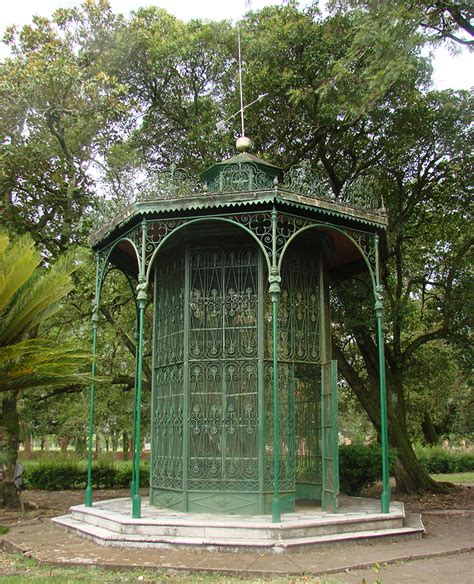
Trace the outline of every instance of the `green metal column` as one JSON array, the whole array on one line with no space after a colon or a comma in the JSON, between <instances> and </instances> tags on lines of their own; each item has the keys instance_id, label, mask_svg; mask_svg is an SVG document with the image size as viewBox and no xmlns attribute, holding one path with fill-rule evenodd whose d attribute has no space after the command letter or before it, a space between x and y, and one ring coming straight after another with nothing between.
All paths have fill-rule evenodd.
<instances>
[{"instance_id":1,"label":"green metal column","mask_svg":"<svg viewBox=\"0 0 474 584\"><path fill-rule=\"evenodd\" d=\"M89 430L87 477L87 484L85 496L85 506L92 507L92 487L91 483L92 473L92 450L93 428L95 394L96 353L97 347L97 331L99 318L98 311L98 306L96 305L93 312L92 319L93 336L92 359L91 376L92 380L91 384L90 403Z\"/></svg>"},{"instance_id":2,"label":"green metal column","mask_svg":"<svg viewBox=\"0 0 474 584\"><path fill-rule=\"evenodd\" d=\"M138 309L136 313L135 334L135 368L134 379L132 425L132 446L131 450L132 454L132 478L130 488L131 498L133 498L135 491L136 474L135 469L135 443L137 404L137 382L138 360L138 351L139 329L138 331L139 323L139 312Z\"/></svg>"},{"instance_id":3,"label":"green metal column","mask_svg":"<svg viewBox=\"0 0 474 584\"><path fill-rule=\"evenodd\" d=\"M266 460L265 441L265 373L264 369L265 347L265 331L264 327L265 317L265 296L264 259L262 253L259 253L258 270L258 289L257 344L257 358L258 414L258 459L259 471L258 475L259 487L259 497L258 510L259 514L265 514L265 464Z\"/></svg>"},{"instance_id":4,"label":"green metal column","mask_svg":"<svg viewBox=\"0 0 474 584\"><path fill-rule=\"evenodd\" d=\"M269 292L271 297L272 307L272 337L273 361L272 365L273 369L273 455L274 459L273 466L274 478L273 480L274 492L272 503L272 522L276 523L281 521L281 507L279 497L279 486L278 482L279 466L279 418L278 395L278 342L277 331L278 304L281 292L280 284L281 279L276 266L277 212L273 208L272 215L272 262L273 264L269 278Z\"/></svg>"},{"instance_id":5,"label":"green metal column","mask_svg":"<svg viewBox=\"0 0 474 584\"><path fill-rule=\"evenodd\" d=\"M147 237L147 226L146 221L143 221L141 227L142 232L141 249L141 259L139 271L137 290L138 320L138 348L137 352L138 356L136 366L136 413L134 442L135 450L135 466L134 464L135 484L134 493L132 499L132 518L141 518L141 500L139 491L140 487L140 465L141 443L141 401L142 397L143 349L144 320L147 297L147 285L145 275L146 245Z\"/></svg>"},{"instance_id":6,"label":"green metal column","mask_svg":"<svg viewBox=\"0 0 474 584\"><path fill-rule=\"evenodd\" d=\"M138 345L137 375L136 408L135 435L135 466L135 487L132 502L132 518L141 518L141 500L139 492L140 486L140 464L141 442L141 409L142 387L142 372L143 350L144 316L147 296L144 288L146 284L140 283L138 286L138 293L137 297L139 309L139 322Z\"/></svg>"},{"instance_id":7,"label":"green metal column","mask_svg":"<svg viewBox=\"0 0 474 584\"><path fill-rule=\"evenodd\" d=\"M380 391L381 413L381 431L382 453L382 478L383 488L381 496L381 509L384 514L389 512L391 496L389 482L388 434L387 409L386 386L384 346L383 321L383 304L380 298L380 291L378 291L378 297L375 303L375 309L377 320L378 351L379 367Z\"/></svg>"},{"instance_id":8,"label":"green metal column","mask_svg":"<svg viewBox=\"0 0 474 584\"><path fill-rule=\"evenodd\" d=\"M156 404L156 369L157 347L157 313L158 299L157 295L158 283L158 267L155 260L153 271L153 313L152 336L152 361L151 396L151 410L150 408L152 422L150 430L151 438L151 447L150 454L155 452L156 444L155 422ZM150 487L149 494L149 502L152 503L153 495L153 458L151 454L150 458L149 473L149 483Z\"/></svg>"},{"instance_id":9,"label":"green metal column","mask_svg":"<svg viewBox=\"0 0 474 584\"><path fill-rule=\"evenodd\" d=\"M382 481L383 487L381 497L381 509L382 513L389 513L390 509L391 494L389 483L389 467L388 444L387 396L386 391L385 359L384 352L383 315L382 288L380 282L380 271L378 241L378 235L375 239L376 265L375 310L377 321L377 335L379 370L380 396L381 418L382 465Z\"/></svg>"},{"instance_id":10,"label":"green metal column","mask_svg":"<svg viewBox=\"0 0 474 584\"><path fill-rule=\"evenodd\" d=\"M272 331L273 353L273 429L274 481L274 494L272 504L272 522L281 522L281 511L279 497L278 472L279 470L279 419L278 396L278 352L277 325L278 303L280 292L280 288L279 284L274 282L270 286L270 290L272 305Z\"/></svg>"},{"instance_id":11,"label":"green metal column","mask_svg":"<svg viewBox=\"0 0 474 584\"><path fill-rule=\"evenodd\" d=\"M189 490L190 440L189 431L190 382L189 376L190 368L189 361L191 326L190 310L189 306L191 302L190 282L191 278L190 244L187 240L185 244L184 293L184 304L183 308L184 318L183 322L184 330L184 343L183 366L184 383L183 386L183 424L182 428L183 436L182 449L183 471L183 505L182 510L186 513L189 509Z\"/></svg>"}]
</instances>

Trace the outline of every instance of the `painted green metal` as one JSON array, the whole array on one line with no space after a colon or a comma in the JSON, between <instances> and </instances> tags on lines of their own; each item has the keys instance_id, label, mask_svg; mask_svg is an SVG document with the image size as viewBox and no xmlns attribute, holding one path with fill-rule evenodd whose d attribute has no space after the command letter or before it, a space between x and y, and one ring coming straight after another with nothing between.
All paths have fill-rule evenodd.
<instances>
[{"instance_id":1,"label":"painted green metal","mask_svg":"<svg viewBox=\"0 0 474 584\"><path fill-rule=\"evenodd\" d=\"M132 467L132 477L130 487L131 498L133 498L135 492L136 472L135 456L136 432L137 401L137 383L138 361L138 353L139 331L138 329L139 325L139 311L137 306L135 328L135 334L134 338L135 342L135 365L134 378L133 401L132 428L132 461L131 459Z\"/></svg>"},{"instance_id":2,"label":"painted green metal","mask_svg":"<svg viewBox=\"0 0 474 584\"><path fill-rule=\"evenodd\" d=\"M141 229L141 262L139 262L139 270L136 301L138 306L138 357L136 365L136 377L137 381L136 404L135 443L135 483L134 494L132 498L132 518L141 518L140 478L141 433L141 408L142 392L144 325L145 311L147 299L147 286L145 281L144 268L146 253L147 231L147 223L142 220Z\"/></svg>"},{"instance_id":3,"label":"painted green metal","mask_svg":"<svg viewBox=\"0 0 474 584\"><path fill-rule=\"evenodd\" d=\"M375 304L375 308L377 320L378 354L379 366L380 388L381 416L381 431L382 453L382 483L383 487L381 497L381 509L383 513L389 513L391 497L389 482L389 466L388 443L387 403L386 394L386 382L385 369L384 346L383 323L383 306L382 301L378 299Z\"/></svg>"},{"instance_id":4,"label":"painted green metal","mask_svg":"<svg viewBox=\"0 0 474 584\"><path fill-rule=\"evenodd\" d=\"M144 315L146 304L146 292L143 290L139 290L137 298L139 307L139 326L138 349L137 372L137 388L136 411L135 436L135 486L132 501L132 518L141 518L141 500L139 491L140 487L140 465L141 443L141 410L142 388L142 372L143 350Z\"/></svg>"},{"instance_id":5,"label":"painted green metal","mask_svg":"<svg viewBox=\"0 0 474 584\"><path fill-rule=\"evenodd\" d=\"M259 494L258 499L258 514L265 514L265 475L266 447L265 406L265 365L264 361L265 357L265 327L260 325L265 321L265 311L266 289L264 260L261 253L259 254L258 277L258 304L257 321L259 325L257 331L257 372L258 400L257 404L258 418L258 487Z\"/></svg>"},{"instance_id":6,"label":"painted green metal","mask_svg":"<svg viewBox=\"0 0 474 584\"><path fill-rule=\"evenodd\" d=\"M380 396L381 418L382 467L382 482L381 509L383 513L390 513L391 492L389 482L389 453L388 430L386 378L385 369L384 340L383 327L383 312L382 289L380 282L380 270L379 239L377 234L374 241L375 245L375 262L376 284L374 291L375 301L375 310L377 322L377 338L379 369Z\"/></svg>"},{"instance_id":7,"label":"painted green metal","mask_svg":"<svg viewBox=\"0 0 474 584\"><path fill-rule=\"evenodd\" d=\"M332 412L333 420L332 425L333 429L332 433L334 460L334 507L337 508L337 496L339 492L339 435L338 412L338 388L337 379L338 375L337 370L337 361L332 359L331 363L332 407Z\"/></svg>"},{"instance_id":8,"label":"painted green metal","mask_svg":"<svg viewBox=\"0 0 474 584\"><path fill-rule=\"evenodd\" d=\"M184 298L180 297L179 290L176 290L180 305L178 313L182 320L183 326L183 354L179 356L179 361L183 361L183 390L182 401L177 408L177 412L182 411L183 416L183 420L190 420L190 413L189 409L190 399L190 380L189 376L190 366L190 325L191 315L189 310L186 310L185 304L191 296L190 287L190 278L188 275L191 269L191 264L190 247L187 241L185 245L184 273L180 273L176 283L180 286L184 277ZM189 428L182 427L182 464L181 469L182 479L183 503L183 511L189 511L189 465L185 461L189 461L190 443L190 433ZM178 413L178 421L182 422ZM179 432L177 428L174 433ZM174 449L172 451L174 455Z\"/></svg>"},{"instance_id":9,"label":"painted green metal","mask_svg":"<svg viewBox=\"0 0 474 584\"><path fill-rule=\"evenodd\" d=\"M273 489L272 512L272 522L281 522L281 509L279 497L279 412L278 403L279 399L278 392L278 340L277 331L278 301L280 293L279 288L270 290L272 306L272 341L273 363L273 456L274 460L273 465ZM274 289L279 284L273 283Z\"/></svg>"},{"instance_id":10,"label":"painted green metal","mask_svg":"<svg viewBox=\"0 0 474 584\"><path fill-rule=\"evenodd\" d=\"M263 513L271 511L273 499L277 501L277 513L294 509L295 496L317 500L321 498L321 452L319 432L320 400L320 312L318 290L318 260L314 254L291 252L283 267L282 277L271 273L269 295L264 294L265 263L258 249L249 243L236 248L235 244L227 246L224 233L217 244L200 246L198 240L170 249L157 264L155 296L155 324L156 329L152 426L154 450L152 454L151 503L181 510L216 512ZM273 492L276 478L278 496Z\"/></svg>"},{"instance_id":11,"label":"painted green metal","mask_svg":"<svg viewBox=\"0 0 474 584\"><path fill-rule=\"evenodd\" d=\"M92 506L92 451L93 429L95 398L95 385L96 363L97 341L97 332L99 316L97 307L93 311L92 322L93 334L92 357L91 376L92 380L91 384L90 401L89 429L88 444L87 484L85 495L85 506L90 507Z\"/></svg>"}]
</instances>

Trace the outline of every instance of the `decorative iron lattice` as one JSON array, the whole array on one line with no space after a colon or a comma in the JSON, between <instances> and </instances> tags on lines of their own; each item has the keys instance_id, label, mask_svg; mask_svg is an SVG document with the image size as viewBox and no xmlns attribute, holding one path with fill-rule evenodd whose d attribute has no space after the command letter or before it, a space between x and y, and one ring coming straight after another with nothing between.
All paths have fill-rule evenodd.
<instances>
[{"instance_id":1,"label":"decorative iron lattice","mask_svg":"<svg viewBox=\"0 0 474 584\"><path fill-rule=\"evenodd\" d=\"M290 363L279 362L277 371L278 377L278 393L279 427L278 444L279 452L278 469L279 489L281 493L295 492L295 442L293 373L294 369ZM265 383L265 478L264 483L266 491L273 491L274 464L273 439L273 367L271 362L266 362L264 371Z\"/></svg>"},{"instance_id":2,"label":"decorative iron lattice","mask_svg":"<svg viewBox=\"0 0 474 584\"><path fill-rule=\"evenodd\" d=\"M313 225L313 221L296 216L279 213L277 217L276 236L276 250L277 262L280 258L284 248L293 235L305 227Z\"/></svg>"},{"instance_id":3,"label":"decorative iron lattice","mask_svg":"<svg viewBox=\"0 0 474 584\"><path fill-rule=\"evenodd\" d=\"M340 195L336 197L329 183L321 178L311 169L311 164L307 161L304 161L292 167L285 173L282 188L295 193L300 194L308 198L326 200L343 205L374 211L379 209L380 204L373 191L373 187L369 181L363 177L359 177L352 182L346 183Z\"/></svg>"},{"instance_id":4,"label":"decorative iron lattice","mask_svg":"<svg viewBox=\"0 0 474 584\"><path fill-rule=\"evenodd\" d=\"M236 494L240 492L256 493L273 491L273 384L271 303L268 294L259 301L259 294L264 294L264 265L257 245L236 248L235 243L230 247L205 247L197 245L172 249L157 265L155 301L155 343L152 487L158 490ZM295 493L296 483L315 484L321 482L320 336L321 318L318 256L313 254L296 255L291 249L282 265L281 299L278 309L278 329L279 489L281 493ZM264 226L259 235L266 235L268 216L256 219Z\"/></svg>"},{"instance_id":5,"label":"decorative iron lattice","mask_svg":"<svg viewBox=\"0 0 474 584\"><path fill-rule=\"evenodd\" d=\"M171 256L161 263L158 284L155 291L155 305L156 333L154 343L154 385L155 389L152 427L154 451L152 470L152 486L173 489L183 489L183 483L184 376L184 256Z\"/></svg>"},{"instance_id":6,"label":"decorative iron lattice","mask_svg":"<svg viewBox=\"0 0 474 584\"><path fill-rule=\"evenodd\" d=\"M273 190L273 177L262 171L254 162L238 162L240 163L230 164L226 166L218 173L216 177L209 182L207 186L208 190L213 193L228 192L243 192L261 190Z\"/></svg>"},{"instance_id":7,"label":"decorative iron lattice","mask_svg":"<svg viewBox=\"0 0 474 584\"><path fill-rule=\"evenodd\" d=\"M259 213L252 213L232 216L232 220L248 228L261 242L269 258L272 259L272 222L271 213L267 212L262 213L258 212Z\"/></svg>"},{"instance_id":8,"label":"decorative iron lattice","mask_svg":"<svg viewBox=\"0 0 474 584\"><path fill-rule=\"evenodd\" d=\"M286 477L282 475L283 482L288 486L293 481L315 484L321 482L320 409L321 384L320 363L320 303L318 279L319 269L317 257L290 253L284 259L281 274L282 279L280 301L278 307L278 339L279 385L280 398L279 402L281 433L288 436L287 440L283 440L280 447L286 454L280 462L280 472L285 473L289 465L294 465L290 475ZM270 361L272 350L271 324L268 324L265 336L265 358ZM265 322L271 323L271 305L267 301ZM267 393L268 407L273 407L272 395ZM272 436L272 428L268 426L267 435ZM269 370L267 374L272 378L272 374Z\"/></svg>"},{"instance_id":9,"label":"decorative iron lattice","mask_svg":"<svg viewBox=\"0 0 474 584\"><path fill-rule=\"evenodd\" d=\"M143 190L138 196L138 201L173 200L198 194L202 194L205 190L205 185L186 171L182 169L178 169L173 163L168 170L158 173L155 177L151 185Z\"/></svg>"},{"instance_id":10,"label":"decorative iron lattice","mask_svg":"<svg viewBox=\"0 0 474 584\"><path fill-rule=\"evenodd\" d=\"M190 416L189 489L202 489L204 481L212 491L224 490L224 483L229 490L239 490L235 482L251 480L257 484L258 474L257 437L257 283L258 255L256 249L244 249L237 250L196 250L191 253L190 264Z\"/></svg>"},{"instance_id":11,"label":"decorative iron lattice","mask_svg":"<svg viewBox=\"0 0 474 584\"><path fill-rule=\"evenodd\" d=\"M313 363L295 364L295 422L296 444L296 482L315 484L322 482L321 465L320 425L321 419L320 401L321 397L321 368L319 364Z\"/></svg>"},{"instance_id":12,"label":"decorative iron lattice","mask_svg":"<svg viewBox=\"0 0 474 584\"><path fill-rule=\"evenodd\" d=\"M359 245L372 270L374 275L376 271L376 251L377 243L375 234L366 233L359 231L353 230L346 228L344 231Z\"/></svg>"},{"instance_id":13,"label":"decorative iron lattice","mask_svg":"<svg viewBox=\"0 0 474 584\"><path fill-rule=\"evenodd\" d=\"M380 199L375 194L373 184L367 177L358 176L353 182L346 182L342 190L341 197L337 200L349 206L371 210L382 211Z\"/></svg>"}]
</instances>

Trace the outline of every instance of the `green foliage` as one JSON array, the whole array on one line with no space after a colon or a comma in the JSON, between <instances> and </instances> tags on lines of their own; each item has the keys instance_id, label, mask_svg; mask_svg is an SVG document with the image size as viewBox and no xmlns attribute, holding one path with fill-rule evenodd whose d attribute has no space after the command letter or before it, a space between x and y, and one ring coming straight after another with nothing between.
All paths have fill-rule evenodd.
<instances>
[{"instance_id":1,"label":"green foliage","mask_svg":"<svg viewBox=\"0 0 474 584\"><path fill-rule=\"evenodd\" d=\"M25 469L24 477L25 486L45 490L62 490L67 489L82 488L86 481L86 473L83 464L73 460L63 460L45 459L32 467Z\"/></svg>"},{"instance_id":2,"label":"green foliage","mask_svg":"<svg viewBox=\"0 0 474 584\"><path fill-rule=\"evenodd\" d=\"M41 256L37 251L31 238L26 235L12 242L6 233L0 233L0 372L2 379L0 391L32 389L38 387L64 385L68 383L84 383L84 377L77 373L77 367L88 362L89 356L78 349L75 344L66 342L59 343L48 339L37 337L38 327L60 310L62 301L72 288L71 274L81 266L72 254L65 255L48 270L40 268ZM27 338L34 331L36 338Z\"/></svg>"},{"instance_id":3,"label":"green foliage","mask_svg":"<svg viewBox=\"0 0 474 584\"><path fill-rule=\"evenodd\" d=\"M470 485L474 483L474 472L463 472L461 473L453 473L435 474L435 473L431 475L434 480L439 481L444 481L453 483L466 484Z\"/></svg>"},{"instance_id":4,"label":"green foliage","mask_svg":"<svg viewBox=\"0 0 474 584\"><path fill-rule=\"evenodd\" d=\"M93 205L92 182L89 173L90 164L106 146L124 112L125 88L119 80L107 74L106 65L110 57L109 50L120 29L120 19L112 14L107 1L85 2L82 8L57 10L50 21L43 17L34 17L33 22L20 29L9 27L4 38L12 54L0 64L0 94L1 144L0 199L3 209L0 221L20 233L30 232L45 251L56 254L72 243L84 243L86 232L77 228L83 221L84 211Z\"/></svg>"},{"instance_id":5,"label":"green foliage","mask_svg":"<svg viewBox=\"0 0 474 584\"><path fill-rule=\"evenodd\" d=\"M474 471L474 451L450 450L439 447L419 447L415 450L418 459L420 463L427 472L436 474L457 473L470 472Z\"/></svg>"},{"instance_id":6,"label":"green foliage","mask_svg":"<svg viewBox=\"0 0 474 584\"><path fill-rule=\"evenodd\" d=\"M381 448L378 444L366 445L355 444L348 446L340 446L339 452L340 474L340 489L342 493L353 496L359 496L363 488L370 486L382 479L382 461ZM392 471L396 460L396 453L392 448L389 453L390 468Z\"/></svg>"},{"instance_id":7,"label":"green foliage","mask_svg":"<svg viewBox=\"0 0 474 584\"><path fill-rule=\"evenodd\" d=\"M380 19L396 21L401 20L417 29L430 41L435 42L442 40L447 40L470 47L474 46L474 28L472 24L474 13L472 3L467 0L404 0L390 0L390 2L380 2L380 0L329 0L328 9L344 11L353 10L367 10L372 13L377 13Z\"/></svg>"},{"instance_id":8,"label":"green foliage","mask_svg":"<svg viewBox=\"0 0 474 584\"><path fill-rule=\"evenodd\" d=\"M68 458L57 457L51 458L47 457L36 463L29 462L25 466L24 480L26 488L46 490L60 490L85 489L87 482L87 468L85 462ZM92 468L92 485L94 489L103 489L126 488L130 486L132 475L132 468L131 463L119 463L105 458L101 458L94 462ZM149 466L142 462L140 470L140 485L145 488L149 483Z\"/></svg>"}]
</instances>

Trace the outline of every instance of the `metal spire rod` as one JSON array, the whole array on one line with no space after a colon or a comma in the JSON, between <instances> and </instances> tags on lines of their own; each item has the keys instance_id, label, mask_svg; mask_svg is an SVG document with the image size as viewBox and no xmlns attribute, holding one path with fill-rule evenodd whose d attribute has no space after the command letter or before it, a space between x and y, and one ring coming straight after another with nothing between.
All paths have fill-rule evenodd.
<instances>
[{"instance_id":1,"label":"metal spire rod","mask_svg":"<svg viewBox=\"0 0 474 584\"><path fill-rule=\"evenodd\" d=\"M227 122L236 116L240 114L241 114L242 110L241 109L224 120L218 122L216 126L218 131L222 130ZM248 104L244 106L243 110L244 110L261 100L269 94L267 93L263 93L258 96L258 97Z\"/></svg>"},{"instance_id":2,"label":"metal spire rod","mask_svg":"<svg viewBox=\"0 0 474 584\"><path fill-rule=\"evenodd\" d=\"M238 50L239 72L239 77L240 99L240 103L241 123L242 137L246 136L245 135L244 120L244 107L243 96L242 73L242 69L241 48L240 25L237 26L238 38Z\"/></svg>"}]
</instances>

